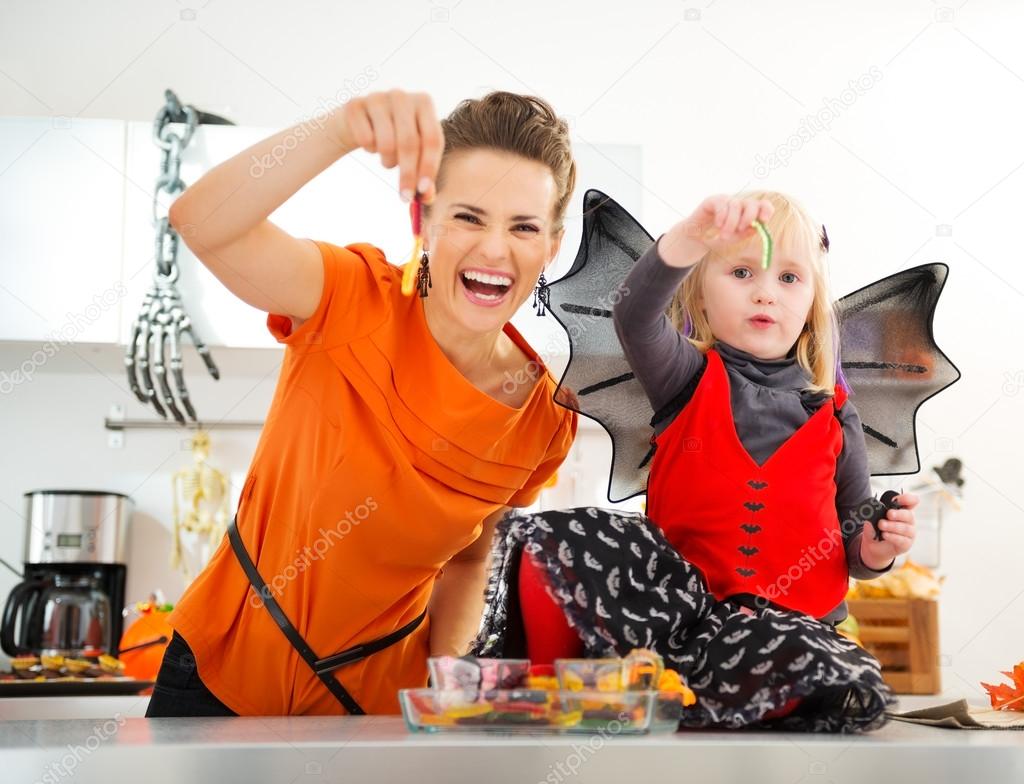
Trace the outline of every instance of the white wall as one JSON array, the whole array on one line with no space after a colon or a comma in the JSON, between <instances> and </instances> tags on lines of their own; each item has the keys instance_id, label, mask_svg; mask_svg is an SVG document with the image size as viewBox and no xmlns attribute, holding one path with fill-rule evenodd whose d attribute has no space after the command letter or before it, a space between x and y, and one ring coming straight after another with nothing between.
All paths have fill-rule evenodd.
<instances>
[{"instance_id":1,"label":"white wall","mask_svg":"<svg viewBox=\"0 0 1024 784\"><path fill-rule=\"evenodd\" d=\"M1022 399L1020 244L1014 238L1024 183L1020 135L1024 112L1024 53L1017 44L1024 12L1016 3L977 0L948 10L939 3L734 2L554 3L526 0L512 5L483 2L268 3L219 0L189 12L182 3L66 2L0 7L0 106L5 114L150 119L167 85L196 105L246 124L280 127L306 118L372 67L372 89L402 88L430 91L441 113L461 98L497 88L539 93L572 121L578 148L601 142L642 146L641 216L652 234L662 231L709 193L764 186L796 193L827 225L832 238L831 277L837 295L902 268L942 260L952 268L936 321L936 339L965 375L961 382L922 408L918 421L923 466L932 466L955 454L966 463L965 510L946 525L942 570L947 576L941 606L945 686L975 696L1024 650L1024 589L1017 564L1024 545L1024 495L1018 480L1022 435ZM0 423L9 454L0 477L0 555L20 561L20 493L40 485L114 485L148 465L154 505L171 467L187 459L173 434L132 433L122 454L108 453L99 421L123 389L117 364L106 358L104 376L70 353L66 370L53 370L0 401ZM238 371L209 393L234 418L261 418L273 381ZM254 448L253 433L228 433L214 437L220 463L238 475ZM159 525L146 523L153 536L144 546L162 553L168 542ZM780 146L789 152L785 166L766 162ZM828 124L799 136L813 114ZM205 377L193 372L189 385L205 391ZM587 472L604 472L604 455Z\"/></svg>"}]
</instances>

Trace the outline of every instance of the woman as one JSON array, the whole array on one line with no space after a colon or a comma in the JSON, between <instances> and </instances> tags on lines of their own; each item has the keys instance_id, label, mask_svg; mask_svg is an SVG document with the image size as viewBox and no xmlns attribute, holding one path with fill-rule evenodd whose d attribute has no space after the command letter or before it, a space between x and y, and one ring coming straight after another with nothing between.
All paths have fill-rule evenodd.
<instances>
[{"instance_id":1,"label":"woman","mask_svg":"<svg viewBox=\"0 0 1024 784\"><path fill-rule=\"evenodd\" d=\"M576 433L576 415L553 404L555 383L540 359L508 321L533 291L541 274L557 255L576 174L566 124L541 100L502 92L463 102L440 124L428 96L394 90L351 100L318 129L292 128L259 143L210 171L173 204L169 218L196 256L237 296L268 313L268 328L286 348L279 381L239 502L235 527L185 594L170 619L176 632L164 658L147 716L397 713L397 689L427 684L426 656L465 653L481 619L486 558L495 525L510 507L528 506L563 460ZM424 195L424 250L432 283L425 298L401 294L401 271L370 244L338 245L293 238L265 218L339 157L357 149L378 153L385 168L399 167L401 198ZM252 160L265 160L276 147L290 152L256 179L249 173Z\"/></svg>"}]
</instances>

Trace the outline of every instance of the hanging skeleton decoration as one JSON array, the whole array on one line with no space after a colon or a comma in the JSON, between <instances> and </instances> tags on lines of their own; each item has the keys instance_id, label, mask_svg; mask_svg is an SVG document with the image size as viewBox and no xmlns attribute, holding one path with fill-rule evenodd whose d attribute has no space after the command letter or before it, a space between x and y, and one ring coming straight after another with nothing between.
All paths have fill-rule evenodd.
<instances>
[{"instance_id":1,"label":"hanging skeleton decoration","mask_svg":"<svg viewBox=\"0 0 1024 784\"><path fill-rule=\"evenodd\" d=\"M210 435L200 428L191 439L193 463L190 467L180 469L172 475L173 511L173 531L170 564L173 569L181 571L188 582L204 567L225 534L229 515L228 476L209 464Z\"/></svg>"},{"instance_id":2,"label":"hanging skeleton decoration","mask_svg":"<svg viewBox=\"0 0 1024 784\"><path fill-rule=\"evenodd\" d=\"M182 106L173 91L165 90L165 102L154 121L154 141L163 151L161 167L153 197L153 218L156 231L155 246L156 267L151 285L145 296L125 352L125 364L130 388L140 402L150 404L163 419L169 413L182 425L187 423L181 407L193 421L199 422L185 385L180 338L187 334L214 379L219 379L219 371L207 347L196 333L176 285L179 277L177 258L179 235L171 225L166 214L160 215L159 197L161 193L173 196L186 189L180 175L181 157L199 124L234 124L224 118L200 112L190 105ZM184 135L179 135L169 126L173 123L185 123ZM169 371L174 379L174 392L168 377Z\"/></svg>"}]
</instances>

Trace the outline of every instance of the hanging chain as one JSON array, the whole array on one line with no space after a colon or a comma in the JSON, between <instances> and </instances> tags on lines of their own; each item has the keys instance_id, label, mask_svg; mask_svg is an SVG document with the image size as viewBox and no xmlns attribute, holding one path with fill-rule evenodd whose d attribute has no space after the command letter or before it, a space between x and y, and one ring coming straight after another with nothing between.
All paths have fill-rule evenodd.
<instances>
[{"instance_id":1,"label":"hanging chain","mask_svg":"<svg viewBox=\"0 0 1024 784\"><path fill-rule=\"evenodd\" d=\"M130 387L140 402L151 404L160 416L166 418L168 411L183 426L187 421L178 406L179 401L191 419L198 422L185 383L180 341L182 335L188 335L213 379L219 379L219 371L208 349L196 334L176 286L180 273L177 260L179 237L160 201L170 204L186 187L180 175L182 158L200 121L225 124L230 122L213 115L203 115L190 105L182 105L172 90L166 90L164 103L154 121L153 140L161 149L161 164L153 195L152 214L155 231L155 266L152 285L147 292L133 326L132 336L126 349L125 362ZM171 125L181 123L184 118L184 135L179 135ZM178 401L172 392L168 375L173 376Z\"/></svg>"},{"instance_id":2,"label":"hanging chain","mask_svg":"<svg viewBox=\"0 0 1024 784\"><path fill-rule=\"evenodd\" d=\"M193 106L181 106L177 98L171 90L166 90L166 101L154 120L153 140L162 150L160 170L153 193L153 219L156 230L156 252L157 274L165 278L176 276L179 235L170 224L166 213L161 206L161 194L168 204L186 188L180 175L182 155L193 137L198 121L198 115ZM179 117L184 112L186 119L185 135L178 135L172 126L172 118Z\"/></svg>"}]
</instances>

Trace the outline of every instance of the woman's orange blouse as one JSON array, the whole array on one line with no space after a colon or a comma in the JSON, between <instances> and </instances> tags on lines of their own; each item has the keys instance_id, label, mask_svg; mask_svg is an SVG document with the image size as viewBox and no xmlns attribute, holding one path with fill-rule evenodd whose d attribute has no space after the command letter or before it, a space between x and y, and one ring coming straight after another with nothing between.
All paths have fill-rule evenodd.
<instances>
[{"instance_id":1,"label":"woman's orange blouse","mask_svg":"<svg viewBox=\"0 0 1024 784\"><path fill-rule=\"evenodd\" d=\"M370 244L339 246L317 241L324 263L324 293L315 313L293 331L290 317L270 313L267 327L286 348L278 385L240 498L237 521L244 545L285 613L319 658L386 635L423 612L444 563L479 537L484 518L503 507L529 506L566 456L577 430L576 414L553 403L556 382L527 343L509 323L503 330L544 371L522 408L511 408L476 388L451 364L429 332L420 298L400 294L401 271ZM177 605L170 622L192 648L202 682L227 706L241 715L339 714L345 711L290 645L250 586L226 539ZM383 651L334 672L367 713L397 713L399 688L426 686L430 617L415 632Z\"/></svg>"}]
</instances>

